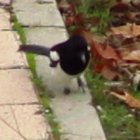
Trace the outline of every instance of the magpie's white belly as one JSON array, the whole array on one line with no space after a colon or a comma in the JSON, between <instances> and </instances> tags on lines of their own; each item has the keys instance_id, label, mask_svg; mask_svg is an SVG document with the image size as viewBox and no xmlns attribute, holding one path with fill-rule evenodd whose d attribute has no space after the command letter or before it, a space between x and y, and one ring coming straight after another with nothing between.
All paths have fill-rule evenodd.
<instances>
[{"instance_id":1,"label":"magpie's white belly","mask_svg":"<svg viewBox=\"0 0 140 140\"><path fill-rule=\"evenodd\" d=\"M70 89L75 91L76 89L77 91L78 87L77 80L75 76L72 76L68 75L61 70L60 65L58 65L58 66L54 68L49 66L50 62L48 58L40 56L37 56L36 63L36 68L38 76L41 77L41 78L45 84L46 87L47 85L47 89L53 92L54 93L56 93L63 92L63 91L65 87L69 87Z\"/></svg>"}]
</instances>

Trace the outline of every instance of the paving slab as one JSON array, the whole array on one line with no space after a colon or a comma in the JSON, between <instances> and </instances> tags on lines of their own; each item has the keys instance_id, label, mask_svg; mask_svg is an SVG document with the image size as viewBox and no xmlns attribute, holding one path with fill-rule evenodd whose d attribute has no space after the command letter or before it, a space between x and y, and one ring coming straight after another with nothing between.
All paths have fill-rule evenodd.
<instances>
[{"instance_id":1,"label":"paving slab","mask_svg":"<svg viewBox=\"0 0 140 140\"><path fill-rule=\"evenodd\" d=\"M61 139L66 140L102 140L102 137L98 136L100 137L95 136L97 137L92 137L83 135L73 134L66 134L61 136L63 136L63 138Z\"/></svg>"},{"instance_id":2,"label":"paving slab","mask_svg":"<svg viewBox=\"0 0 140 140\"><path fill-rule=\"evenodd\" d=\"M19 140L17 139L21 140L20 136L17 134L18 133L13 130L17 130L17 126L14 120L14 118L12 114L11 113L10 107L4 106L0 106L0 139L9 140L15 138L15 140Z\"/></svg>"},{"instance_id":3,"label":"paving slab","mask_svg":"<svg viewBox=\"0 0 140 140\"><path fill-rule=\"evenodd\" d=\"M49 139L48 139L50 130L49 126L47 126L42 114L36 114L35 112L41 109L40 105L14 105L12 106L0 106L0 139L3 140L42 140L51 140Z\"/></svg>"},{"instance_id":4,"label":"paving slab","mask_svg":"<svg viewBox=\"0 0 140 140\"><path fill-rule=\"evenodd\" d=\"M13 108L19 129L22 135L28 139L47 139L48 137L49 132L51 132L50 127L46 125L47 123L44 118L42 114L37 114L35 113L41 109L40 105L22 105L20 106L13 106Z\"/></svg>"},{"instance_id":5,"label":"paving slab","mask_svg":"<svg viewBox=\"0 0 140 140\"><path fill-rule=\"evenodd\" d=\"M51 28L39 27L37 28L24 28L24 29L26 36L27 40L27 44L36 44L43 45L47 47L51 47L56 44L66 40L68 35L65 28Z\"/></svg>"},{"instance_id":6,"label":"paving slab","mask_svg":"<svg viewBox=\"0 0 140 140\"><path fill-rule=\"evenodd\" d=\"M10 130L12 129L8 127L10 126L6 126L8 125L4 123L6 122L1 122L0 120L0 127L1 125L0 130L1 134L0 135L0 139L3 140L24 140L21 136L14 131Z\"/></svg>"},{"instance_id":7,"label":"paving slab","mask_svg":"<svg viewBox=\"0 0 140 140\"><path fill-rule=\"evenodd\" d=\"M0 55L1 53L0 58L0 67L15 66L20 65L27 66L27 63L24 55L18 52L19 45L19 41L16 38L16 34L14 32L10 31L0 31Z\"/></svg>"},{"instance_id":8,"label":"paving slab","mask_svg":"<svg viewBox=\"0 0 140 140\"><path fill-rule=\"evenodd\" d=\"M38 102L38 100L35 92L31 81L30 78L30 74L27 70L19 69L21 70L16 69L18 70L0 70L0 100L0 104L17 104L34 102Z\"/></svg>"},{"instance_id":9,"label":"paving slab","mask_svg":"<svg viewBox=\"0 0 140 140\"><path fill-rule=\"evenodd\" d=\"M63 94L59 94L54 98L52 100L52 106L54 109L54 111L57 115L57 119L58 119L60 123L62 128L61 132L65 134L67 134L63 136L63 139L74 140L105 140L105 136L102 129L99 118L98 117L95 109L91 104L91 96L90 96L87 91L86 93L73 93L67 96Z\"/></svg>"},{"instance_id":10,"label":"paving slab","mask_svg":"<svg viewBox=\"0 0 140 140\"><path fill-rule=\"evenodd\" d=\"M19 44L20 44L19 37L14 31L11 31L10 14L6 11L5 10L0 8L0 64L0 139L3 140L51 140L50 135L51 128L49 127L48 123L43 116L43 114L36 114L35 112L40 110L42 108L39 102L34 88L32 82L30 78L31 74L29 70L22 68L27 67L27 63L24 55L18 52ZM9 0L0 0L0 6L4 8L5 6L9 6L12 2Z\"/></svg>"},{"instance_id":11,"label":"paving slab","mask_svg":"<svg viewBox=\"0 0 140 140\"><path fill-rule=\"evenodd\" d=\"M11 23L9 22L10 18L10 14L4 9L0 8L0 30L10 30L11 28Z\"/></svg>"},{"instance_id":12,"label":"paving slab","mask_svg":"<svg viewBox=\"0 0 140 140\"><path fill-rule=\"evenodd\" d=\"M40 3L36 1L38 0L14 0L13 4L14 12L15 12L18 19L21 24L25 26L64 26L64 24L61 18L60 14L57 10L56 8L56 4L55 0L52 0L52 3L50 2L47 3L47 2L43 4L38 4Z\"/></svg>"}]
</instances>

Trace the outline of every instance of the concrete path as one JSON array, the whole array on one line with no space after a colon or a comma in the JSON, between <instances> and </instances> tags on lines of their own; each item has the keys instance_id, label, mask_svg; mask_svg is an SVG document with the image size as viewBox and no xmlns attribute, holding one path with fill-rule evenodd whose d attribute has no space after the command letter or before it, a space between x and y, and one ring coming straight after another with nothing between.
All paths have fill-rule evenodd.
<instances>
[{"instance_id":1,"label":"concrete path","mask_svg":"<svg viewBox=\"0 0 140 140\"><path fill-rule=\"evenodd\" d=\"M36 69L38 74L42 79L47 88L51 92L56 96L51 99L51 105L58 121L60 123L62 135L62 140L104 140L106 139L100 122L98 116L94 107L90 105L91 97L87 88L86 88L86 93L82 93L82 92L78 90L78 86L76 80L77 79L66 79L66 75L61 71L59 67L55 69L50 68L48 59L44 57L40 56L36 56L36 61L37 67ZM19 21L24 28L27 39L27 44L37 44L44 45L50 47L55 44L65 40L68 38L68 35L61 17L57 9L55 0L14 0L13 5L13 9ZM67 96L63 94L63 86L69 86L73 92Z\"/></svg>"},{"instance_id":2,"label":"concrete path","mask_svg":"<svg viewBox=\"0 0 140 140\"><path fill-rule=\"evenodd\" d=\"M42 115L36 114L36 112L42 108L38 100L30 78L31 74L29 70L25 69L27 68L27 63L24 55L17 52L19 46L19 42L18 37L16 33L12 31L11 26L10 19L10 15L4 8L4 7L9 5L10 4L10 0L0 0L0 56L0 140L50 140L50 128L48 124Z\"/></svg>"}]
</instances>

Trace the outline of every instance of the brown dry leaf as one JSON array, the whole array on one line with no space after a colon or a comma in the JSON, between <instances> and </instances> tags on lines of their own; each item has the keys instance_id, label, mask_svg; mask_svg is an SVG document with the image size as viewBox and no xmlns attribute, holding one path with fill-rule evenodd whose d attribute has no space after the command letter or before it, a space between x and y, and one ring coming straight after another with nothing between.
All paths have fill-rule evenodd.
<instances>
[{"instance_id":1,"label":"brown dry leaf","mask_svg":"<svg viewBox=\"0 0 140 140\"><path fill-rule=\"evenodd\" d=\"M98 53L101 57L105 59L119 61L120 59L120 57L117 51L110 46L106 44L97 44L95 47Z\"/></svg>"},{"instance_id":2,"label":"brown dry leaf","mask_svg":"<svg viewBox=\"0 0 140 140\"><path fill-rule=\"evenodd\" d=\"M133 50L133 51L128 54L129 55L123 56L122 60L123 59L124 61L133 62L140 63L140 50Z\"/></svg>"},{"instance_id":3,"label":"brown dry leaf","mask_svg":"<svg viewBox=\"0 0 140 140\"><path fill-rule=\"evenodd\" d=\"M123 91L123 93L119 94L121 93L111 91L110 94L123 101L130 107L133 108L139 108L140 110L140 100L139 100L134 97L129 93L127 91Z\"/></svg>"},{"instance_id":4,"label":"brown dry leaf","mask_svg":"<svg viewBox=\"0 0 140 140\"><path fill-rule=\"evenodd\" d=\"M127 23L126 25L117 27L111 27L110 30L112 34L121 34L126 37L132 37L139 36L140 34L140 25L133 24Z\"/></svg>"},{"instance_id":5,"label":"brown dry leaf","mask_svg":"<svg viewBox=\"0 0 140 140\"><path fill-rule=\"evenodd\" d=\"M64 19L65 24L66 26L70 26L75 25L83 27L82 26L84 27L85 21L84 23L85 19L84 20L85 17L81 14L75 14L73 15L67 15Z\"/></svg>"},{"instance_id":6,"label":"brown dry leaf","mask_svg":"<svg viewBox=\"0 0 140 140\"><path fill-rule=\"evenodd\" d=\"M110 7L110 14L112 17L111 22L110 20L110 25L113 26L117 26L115 27L119 26L126 25L126 23L135 23L139 25L140 25L140 1L138 0L124 0L126 1L122 0L116 0L116 3Z\"/></svg>"},{"instance_id":7,"label":"brown dry leaf","mask_svg":"<svg viewBox=\"0 0 140 140\"><path fill-rule=\"evenodd\" d=\"M115 27L111 27L110 30L112 34L120 34L124 36L128 36L126 37L132 36L132 24L129 23L123 26Z\"/></svg>"},{"instance_id":8,"label":"brown dry leaf","mask_svg":"<svg viewBox=\"0 0 140 140\"><path fill-rule=\"evenodd\" d=\"M133 30L132 34L135 36L139 36L140 34L140 25L133 24L132 30Z\"/></svg>"},{"instance_id":9,"label":"brown dry leaf","mask_svg":"<svg viewBox=\"0 0 140 140\"><path fill-rule=\"evenodd\" d=\"M94 44L92 44L91 49L91 55L92 59L91 61L93 69L93 71L95 71L102 74L104 77L110 80L112 80L116 77L118 77L118 73L112 69L115 69L117 65L117 62L118 64L121 60L121 57L117 51L113 48L108 45L104 44L99 44L101 43L94 42Z\"/></svg>"},{"instance_id":10,"label":"brown dry leaf","mask_svg":"<svg viewBox=\"0 0 140 140\"><path fill-rule=\"evenodd\" d=\"M118 13L123 13L129 11L129 4L122 1L123 0L118 0L118 2L117 2L110 8L110 12L113 13L113 12Z\"/></svg>"},{"instance_id":11,"label":"brown dry leaf","mask_svg":"<svg viewBox=\"0 0 140 140\"><path fill-rule=\"evenodd\" d=\"M137 70L133 76L133 78L132 82L136 90L138 89L140 82L140 70Z\"/></svg>"},{"instance_id":12,"label":"brown dry leaf","mask_svg":"<svg viewBox=\"0 0 140 140\"><path fill-rule=\"evenodd\" d=\"M120 77L119 73L110 69L110 67L105 66L103 67L102 68L102 69L100 73L103 75L101 76L105 76L103 77L109 80L112 80L118 77Z\"/></svg>"},{"instance_id":13,"label":"brown dry leaf","mask_svg":"<svg viewBox=\"0 0 140 140\"><path fill-rule=\"evenodd\" d=\"M62 15L65 14L74 14L75 12L75 6L67 1L68 0L61 0L58 5L59 10Z\"/></svg>"},{"instance_id":14,"label":"brown dry leaf","mask_svg":"<svg viewBox=\"0 0 140 140\"><path fill-rule=\"evenodd\" d=\"M138 0L131 0L130 2L132 6L138 10L139 12L140 8L140 1Z\"/></svg>"},{"instance_id":15,"label":"brown dry leaf","mask_svg":"<svg viewBox=\"0 0 140 140\"><path fill-rule=\"evenodd\" d=\"M65 24L67 27L75 24L75 18L72 14L72 16L69 16L64 19Z\"/></svg>"}]
</instances>

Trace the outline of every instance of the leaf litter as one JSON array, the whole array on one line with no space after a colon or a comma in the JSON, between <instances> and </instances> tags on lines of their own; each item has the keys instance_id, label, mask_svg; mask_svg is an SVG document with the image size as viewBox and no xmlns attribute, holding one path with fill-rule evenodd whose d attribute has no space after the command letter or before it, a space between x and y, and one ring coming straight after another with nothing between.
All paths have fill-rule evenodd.
<instances>
[{"instance_id":1,"label":"leaf litter","mask_svg":"<svg viewBox=\"0 0 140 140\"><path fill-rule=\"evenodd\" d=\"M96 16L88 16L82 13L78 13L76 8L80 5L79 0L77 3L69 2L65 0L61 0L58 5L58 7L62 16L66 26L70 34L81 34L87 41L89 43L91 56L91 62L90 67L93 72L100 73L104 78L110 82L110 86L109 91L110 95L111 95L126 103L130 108L140 108L140 100L133 97L133 94L128 91L130 87L134 87L137 91L140 87L140 1L136 0L128 2L124 2L123 0L118 0L110 7L109 12L111 19L108 24L108 28L105 35L101 37L91 32L91 27L100 24L100 18ZM120 83L123 95L121 95L117 92L118 88L117 86L115 91L111 91L112 87L114 88L113 83L117 83L116 82ZM71 28L74 27L74 30L71 31Z\"/></svg>"}]
</instances>

